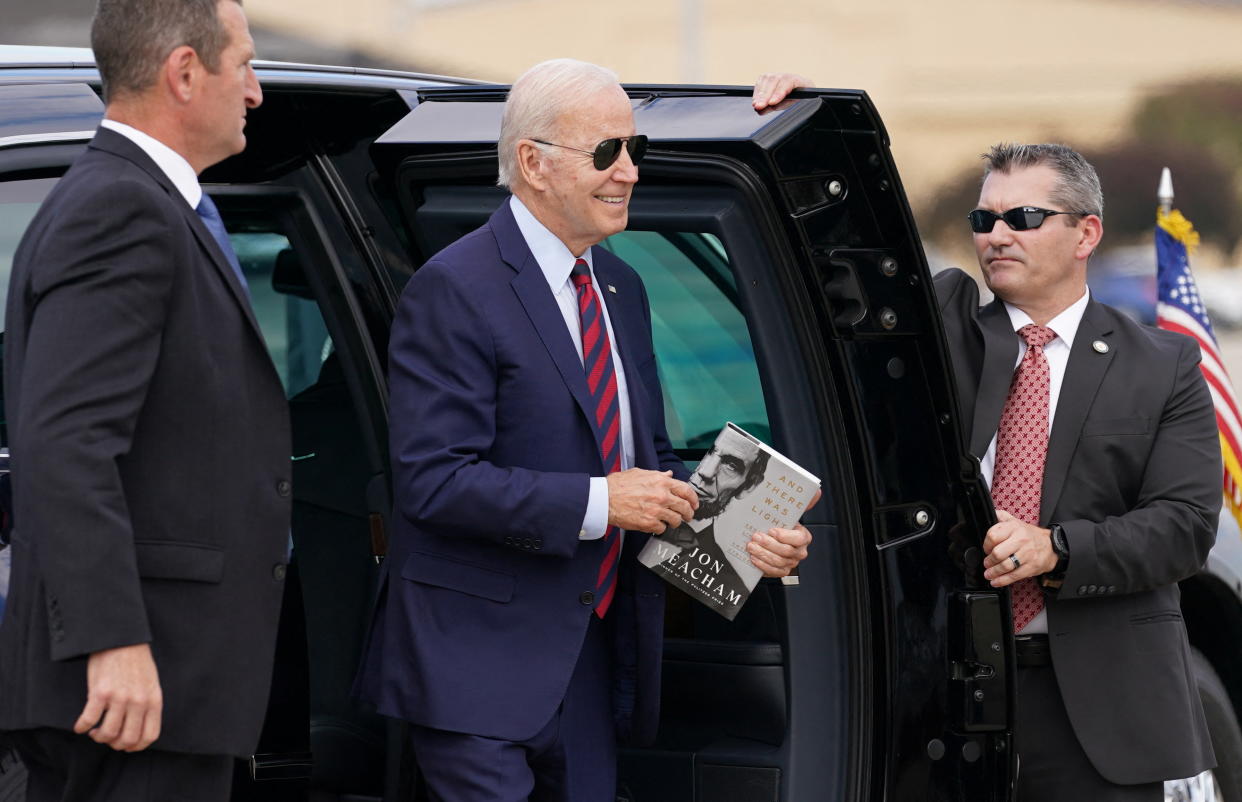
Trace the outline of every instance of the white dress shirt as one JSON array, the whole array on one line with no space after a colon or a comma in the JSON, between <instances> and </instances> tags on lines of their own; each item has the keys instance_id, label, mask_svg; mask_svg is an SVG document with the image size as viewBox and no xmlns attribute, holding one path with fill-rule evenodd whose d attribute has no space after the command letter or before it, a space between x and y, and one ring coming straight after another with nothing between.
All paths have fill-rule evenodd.
<instances>
[{"instance_id":1,"label":"white dress shirt","mask_svg":"<svg viewBox=\"0 0 1242 802\"><path fill-rule=\"evenodd\" d=\"M580 361L584 360L581 338L581 324L577 301L577 291L569 277L577 259L560 239L537 220L516 196L511 196L510 203L518 228L540 267L558 305ZM589 247L582 257L591 269L592 284L599 299L609 339L618 388L619 420L622 451L621 470L632 468L634 459L633 436L626 378L604 296L594 275L591 251ZM603 536L607 528L608 498L606 477L591 477L588 505L579 535L580 539L597 539Z\"/></svg>"},{"instance_id":2,"label":"white dress shirt","mask_svg":"<svg viewBox=\"0 0 1242 802\"><path fill-rule=\"evenodd\" d=\"M147 134L126 124L106 118L101 121L100 126L112 130L130 140L148 155L170 180L192 209L196 209L203 193L196 174L186 159L163 143Z\"/></svg>"},{"instance_id":3,"label":"white dress shirt","mask_svg":"<svg viewBox=\"0 0 1242 802\"><path fill-rule=\"evenodd\" d=\"M1048 364L1050 382L1049 393L1049 435L1054 423L1057 404L1073 342L1089 299L1089 292L1085 291L1082 297L1051 320L1047 325L1058 336L1043 347ZM982 473L990 489L995 465L997 436L995 433L981 462ZM1020 631L1023 635L1048 633L1046 607ZM1006 302L1005 307L1015 332L1027 325L1035 323L1026 313ZM1015 371L1025 355L1026 344L1019 339L1014 366Z\"/></svg>"}]
</instances>

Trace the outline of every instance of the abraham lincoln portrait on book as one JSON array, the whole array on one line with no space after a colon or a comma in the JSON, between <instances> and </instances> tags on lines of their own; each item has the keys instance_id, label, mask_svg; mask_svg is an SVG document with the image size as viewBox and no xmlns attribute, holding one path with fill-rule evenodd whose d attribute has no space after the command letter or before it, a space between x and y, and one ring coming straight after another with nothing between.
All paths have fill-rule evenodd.
<instances>
[{"instance_id":1,"label":"abraham lincoln portrait on book","mask_svg":"<svg viewBox=\"0 0 1242 802\"><path fill-rule=\"evenodd\" d=\"M688 577L692 571L705 589L721 591L723 599L736 603L746 597L760 573L752 564L746 552L727 542L721 544L716 537L717 521L728 516L730 508L763 483L770 455L756 444L739 436L719 438L705 455L689 481L699 498L699 506L693 520L662 535L663 547L639 557L648 568L660 563ZM731 533L734 527L721 527L721 533Z\"/></svg>"}]
</instances>

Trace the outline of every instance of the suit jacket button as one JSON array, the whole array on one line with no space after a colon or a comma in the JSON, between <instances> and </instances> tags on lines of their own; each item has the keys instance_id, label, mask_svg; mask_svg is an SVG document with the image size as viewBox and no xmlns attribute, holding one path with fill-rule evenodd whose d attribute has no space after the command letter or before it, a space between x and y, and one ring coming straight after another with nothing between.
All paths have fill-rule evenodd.
<instances>
[{"instance_id":1,"label":"suit jacket button","mask_svg":"<svg viewBox=\"0 0 1242 802\"><path fill-rule=\"evenodd\" d=\"M581 604L589 606L593 604L595 596L592 591L584 591L579 598Z\"/></svg>"},{"instance_id":2,"label":"suit jacket button","mask_svg":"<svg viewBox=\"0 0 1242 802\"><path fill-rule=\"evenodd\" d=\"M533 548L536 550L541 550L543 542L541 538L535 538L533 542Z\"/></svg>"},{"instance_id":3,"label":"suit jacket button","mask_svg":"<svg viewBox=\"0 0 1242 802\"><path fill-rule=\"evenodd\" d=\"M524 538L522 544L524 549L529 550L533 548L533 543L532 539L528 537L529 538Z\"/></svg>"},{"instance_id":4,"label":"suit jacket button","mask_svg":"<svg viewBox=\"0 0 1242 802\"><path fill-rule=\"evenodd\" d=\"M1115 593L1117 590L1116 586L1109 586L1107 590L1108 593Z\"/></svg>"},{"instance_id":5,"label":"suit jacket button","mask_svg":"<svg viewBox=\"0 0 1242 802\"><path fill-rule=\"evenodd\" d=\"M286 565L282 563L278 563L273 566L272 573L274 580L278 581L282 581L286 578L287 569Z\"/></svg>"},{"instance_id":6,"label":"suit jacket button","mask_svg":"<svg viewBox=\"0 0 1242 802\"><path fill-rule=\"evenodd\" d=\"M1088 594L1095 594L1097 591L1097 586L1095 585L1089 585L1087 591Z\"/></svg>"},{"instance_id":7,"label":"suit jacket button","mask_svg":"<svg viewBox=\"0 0 1242 802\"><path fill-rule=\"evenodd\" d=\"M1081 595L1085 595L1087 592L1087 585L1083 585L1078 587L1078 594Z\"/></svg>"},{"instance_id":8,"label":"suit jacket button","mask_svg":"<svg viewBox=\"0 0 1242 802\"><path fill-rule=\"evenodd\" d=\"M291 483L287 480L282 479L278 481L276 488L279 496L284 497L288 497L291 492Z\"/></svg>"}]
</instances>

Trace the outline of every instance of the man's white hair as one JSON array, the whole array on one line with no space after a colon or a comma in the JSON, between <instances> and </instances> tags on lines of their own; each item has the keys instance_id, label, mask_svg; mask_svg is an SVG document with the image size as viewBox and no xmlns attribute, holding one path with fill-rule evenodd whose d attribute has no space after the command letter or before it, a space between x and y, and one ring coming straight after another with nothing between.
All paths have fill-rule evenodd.
<instances>
[{"instance_id":1,"label":"man's white hair","mask_svg":"<svg viewBox=\"0 0 1242 802\"><path fill-rule=\"evenodd\" d=\"M550 140L555 136L557 120L585 99L606 88L620 84L616 73L604 67L574 59L561 58L542 62L529 69L513 84L505 103L498 145L499 166L498 185L509 189L519 174L517 163L517 142L522 139L539 139Z\"/></svg>"}]
</instances>

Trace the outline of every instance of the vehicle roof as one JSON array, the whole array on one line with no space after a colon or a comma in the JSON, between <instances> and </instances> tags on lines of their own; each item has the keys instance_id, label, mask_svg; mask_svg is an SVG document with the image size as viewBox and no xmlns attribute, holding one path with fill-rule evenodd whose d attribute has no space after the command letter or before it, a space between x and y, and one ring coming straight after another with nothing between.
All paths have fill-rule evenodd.
<instances>
[{"instance_id":1,"label":"vehicle roof","mask_svg":"<svg viewBox=\"0 0 1242 802\"><path fill-rule=\"evenodd\" d=\"M316 76L330 79L339 76L358 76L367 84L386 83L406 85L412 82L429 86L449 86L486 83L467 78L392 70L260 60L254 60L254 67L261 77L302 82ZM0 70L19 69L30 72L31 76L48 77L57 70L79 68L95 68L95 59L90 48L74 47L14 45L0 44Z\"/></svg>"},{"instance_id":2,"label":"vehicle roof","mask_svg":"<svg viewBox=\"0 0 1242 802\"><path fill-rule=\"evenodd\" d=\"M94 64L93 52L89 48L75 47L12 45L0 44L0 66L43 64L58 64L77 63Z\"/></svg>"}]
</instances>

